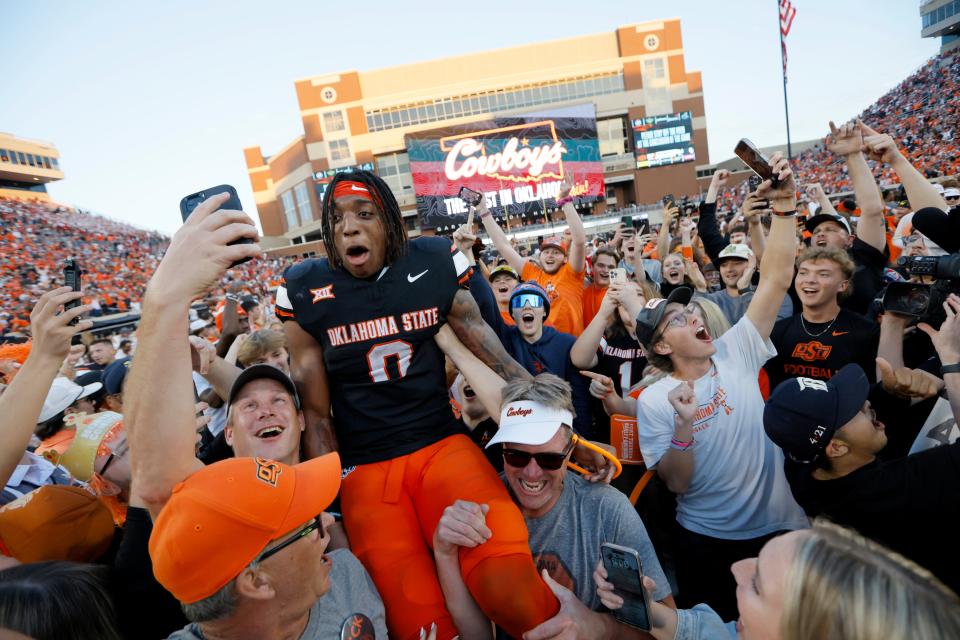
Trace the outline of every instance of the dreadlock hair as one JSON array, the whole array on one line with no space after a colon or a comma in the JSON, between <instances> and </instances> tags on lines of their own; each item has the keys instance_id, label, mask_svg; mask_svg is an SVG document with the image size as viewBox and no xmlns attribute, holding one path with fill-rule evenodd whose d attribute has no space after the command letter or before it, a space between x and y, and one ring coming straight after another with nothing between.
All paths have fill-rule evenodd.
<instances>
[{"instance_id":1,"label":"dreadlock hair","mask_svg":"<svg viewBox=\"0 0 960 640\"><path fill-rule=\"evenodd\" d=\"M334 209L334 194L337 184L342 181L351 181L361 183L368 188L380 212L386 235L386 245L385 260L387 264L393 263L406 253L408 236L399 206L389 187L381 178L370 172L361 170L353 170L337 174L328 185L322 202L321 225L324 246L330 265L334 268L342 268L342 260L335 248L333 228L331 220Z\"/></svg>"}]
</instances>

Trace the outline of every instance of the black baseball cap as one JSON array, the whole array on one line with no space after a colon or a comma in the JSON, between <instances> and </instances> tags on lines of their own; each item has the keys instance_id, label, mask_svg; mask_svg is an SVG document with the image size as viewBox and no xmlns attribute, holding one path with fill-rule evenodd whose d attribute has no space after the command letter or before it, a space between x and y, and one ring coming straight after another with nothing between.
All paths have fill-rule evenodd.
<instances>
[{"instance_id":1,"label":"black baseball cap","mask_svg":"<svg viewBox=\"0 0 960 640\"><path fill-rule=\"evenodd\" d=\"M291 378L279 369L269 364L256 364L244 369L234 382L231 388L227 404L228 408L232 405L239 392L249 383L258 379L270 379L278 381L293 397L296 408L301 409L301 402L294 383Z\"/></svg>"},{"instance_id":2,"label":"black baseball cap","mask_svg":"<svg viewBox=\"0 0 960 640\"><path fill-rule=\"evenodd\" d=\"M108 395L122 394L124 381L133 359L129 356L112 362L103 369L101 375L101 379L105 393Z\"/></svg>"},{"instance_id":3,"label":"black baseball cap","mask_svg":"<svg viewBox=\"0 0 960 640\"><path fill-rule=\"evenodd\" d=\"M835 222L845 229L848 234L852 233L852 229L847 219L840 215L836 215L827 213L821 213L808 218L804 226L807 231L813 233L817 226L824 222L829 221Z\"/></svg>"},{"instance_id":4,"label":"black baseball cap","mask_svg":"<svg viewBox=\"0 0 960 640\"><path fill-rule=\"evenodd\" d=\"M637 340L643 345L648 347L656 331L666 312L669 303L678 303L685 306L689 303L693 296L693 290L688 287L678 287L671 292L667 298L656 298L649 300L636 318L636 330Z\"/></svg>"},{"instance_id":5,"label":"black baseball cap","mask_svg":"<svg viewBox=\"0 0 960 640\"><path fill-rule=\"evenodd\" d=\"M844 366L828 381L805 378L792 378L781 383L770 396L764 408L763 420L765 432L770 439L783 450L784 454L796 462L806 464L814 462L823 452L838 429L852 420L863 407L868 397L870 385L864 372L859 365L850 363Z\"/></svg>"}]
</instances>

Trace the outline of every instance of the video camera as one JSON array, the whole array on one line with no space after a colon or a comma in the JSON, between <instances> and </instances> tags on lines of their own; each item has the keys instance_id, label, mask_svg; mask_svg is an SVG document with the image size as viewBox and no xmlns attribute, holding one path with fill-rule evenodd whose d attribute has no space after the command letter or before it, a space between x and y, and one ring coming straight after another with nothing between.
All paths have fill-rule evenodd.
<instances>
[{"instance_id":1,"label":"video camera","mask_svg":"<svg viewBox=\"0 0 960 640\"><path fill-rule=\"evenodd\" d=\"M883 310L910 316L920 322L924 322L938 328L946 316L943 305L950 292L960 295L960 252L956 252L955 228L960 221L960 213L952 211L949 216L938 210L923 209L915 214L914 225L925 235L945 249L955 251L946 256L921 256L901 257L898 262L911 276L928 277L934 279L933 285L904 282L896 282L889 284L882 298Z\"/></svg>"}]
</instances>

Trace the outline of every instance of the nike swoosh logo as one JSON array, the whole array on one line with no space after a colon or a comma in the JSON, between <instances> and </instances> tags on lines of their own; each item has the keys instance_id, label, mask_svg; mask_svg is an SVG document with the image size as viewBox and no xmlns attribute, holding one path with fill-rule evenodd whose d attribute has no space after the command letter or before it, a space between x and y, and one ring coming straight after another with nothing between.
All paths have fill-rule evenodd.
<instances>
[{"instance_id":1,"label":"nike swoosh logo","mask_svg":"<svg viewBox=\"0 0 960 640\"><path fill-rule=\"evenodd\" d=\"M845 331L843 332L832 331L832 336L836 337L837 336L841 336L850 333Z\"/></svg>"},{"instance_id":2,"label":"nike swoosh logo","mask_svg":"<svg viewBox=\"0 0 960 640\"><path fill-rule=\"evenodd\" d=\"M424 270L423 272L415 276L414 276L410 274L407 275L408 283L412 283L416 281L428 272L430 270Z\"/></svg>"},{"instance_id":3,"label":"nike swoosh logo","mask_svg":"<svg viewBox=\"0 0 960 640\"><path fill-rule=\"evenodd\" d=\"M351 184L351 190L356 191L367 192L367 189Z\"/></svg>"}]
</instances>

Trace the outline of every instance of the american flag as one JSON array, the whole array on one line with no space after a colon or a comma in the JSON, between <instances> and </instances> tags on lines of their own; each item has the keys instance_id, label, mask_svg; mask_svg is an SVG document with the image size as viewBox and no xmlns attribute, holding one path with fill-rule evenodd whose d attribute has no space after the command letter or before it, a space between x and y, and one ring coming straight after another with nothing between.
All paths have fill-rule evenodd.
<instances>
[{"instance_id":1,"label":"american flag","mask_svg":"<svg viewBox=\"0 0 960 640\"><path fill-rule=\"evenodd\" d=\"M787 57L786 38L790 31L796 12L790 0L780 0L780 24L782 52L783 74L785 79L787 75Z\"/></svg>"}]
</instances>

